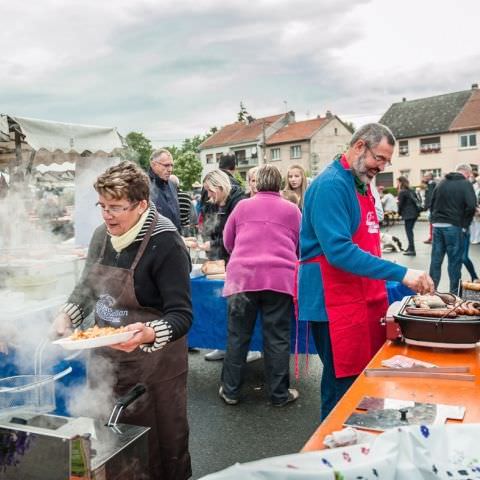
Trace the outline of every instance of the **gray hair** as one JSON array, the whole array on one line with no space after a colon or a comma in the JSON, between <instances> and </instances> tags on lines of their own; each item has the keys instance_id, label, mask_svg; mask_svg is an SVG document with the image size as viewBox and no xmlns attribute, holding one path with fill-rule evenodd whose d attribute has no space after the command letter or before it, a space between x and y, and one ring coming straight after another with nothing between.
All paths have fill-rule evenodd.
<instances>
[{"instance_id":1,"label":"gray hair","mask_svg":"<svg viewBox=\"0 0 480 480\"><path fill-rule=\"evenodd\" d=\"M279 192L281 187L282 180L282 176L279 170L276 166L270 164L266 164L259 167L256 173L256 187L258 192L264 191L273 192Z\"/></svg>"},{"instance_id":2,"label":"gray hair","mask_svg":"<svg viewBox=\"0 0 480 480\"><path fill-rule=\"evenodd\" d=\"M220 169L216 169L206 174L202 182L208 187L206 188L216 191L222 188L227 198L231 191L231 185L230 180L227 174Z\"/></svg>"},{"instance_id":3,"label":"gray hair","mask_svg":"<svg viewBox=\"0 0 480 480\"><path fill-rule=\"evenodd\" d=\"M354 133L350 141L350 147L353 147L359 140L363 140L368 147L375 148L385 137L389 145L395 146L396 141L395 137L391 131L388 127L379 123L370 123L362 126L357 130Z\"/></svg>"},{"instance_id":4,"label":"gray hair","mask_svg":"<svg viewBox=\"0 0 480 480\"><path fill-rule=\"evenodd\" d=\"M458 164L455 169L456 172L464 172L470 174L472 173L472 167L468 164Z\"/></svg>"},{"instance_id":5,"label":"gray hair","mask_svg":"<svg viewBox=\"0 0 480 480\"><path fill-rule=\"evenodd\" d=\"M170 157L173 158L172 154L166 149L164 148L159 148L161 149L154 150L151 155L149 160L152 162L158 159L162 154L166 154Z\"/></svg>"},{"instance_id":6,"label":"gray hair","mask_svg":"<svg viewBox=\"0 0 480 480\"><path fill-rule=\"evenodd\" d=\"M256 166L251 168L247 171L246 178L248 182L249 180L255 176L259 168L260 167Z\"/></svg>"}]
</instances>

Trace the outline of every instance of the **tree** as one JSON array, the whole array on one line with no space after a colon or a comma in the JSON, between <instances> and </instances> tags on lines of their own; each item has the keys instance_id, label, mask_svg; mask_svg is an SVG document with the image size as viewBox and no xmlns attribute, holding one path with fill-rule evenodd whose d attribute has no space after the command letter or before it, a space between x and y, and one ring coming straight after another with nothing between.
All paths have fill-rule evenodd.
<instances>
[{"instance_id":1,"label":"tree","mask_svg":"<svg viewBox=\"0 0 480 480\"><path fill-rule=\"evenodd\" d=\"M149 159L151 154L153 150L150 139L146 138L144 134L139 132L129 132L125 138L128 148L128 155L142 167L145 169L149 169Z\"/></svg>"},{"instance_id":2,"label":"tree","mask_svg":"<svg viewBox=\"0 0 480 480\"><path fill-rule=\"evenodd\" d=\"M343 121L344 124L350 131L352 134L356 129L356 128L353 122L349 121Z\"/></svg>"},{"instance_id":3,"label":"tree","mask_svg":"<svg viewBox=\"0 0 480 480\"><path fill-rule=\"evenodd\" d=\"M180 151L174 159L175 163L174 172L179 178L181 182L182 190L191 190L193 183L199 180L202 172L202 164L195 151L191 150Z\"/></svg>"},{"instance_id":4,"label":"tree","mask_svg":"<svg viewBox=\"0 0 480 480\"><path fill-rule=\"evenodd\" d=\"M240 110L237 115L237 118L239 122L242 122L246 120L249 114L246 108L243 103L243 101L241 101L240 104Z\"/></svg>"}]
</instances>

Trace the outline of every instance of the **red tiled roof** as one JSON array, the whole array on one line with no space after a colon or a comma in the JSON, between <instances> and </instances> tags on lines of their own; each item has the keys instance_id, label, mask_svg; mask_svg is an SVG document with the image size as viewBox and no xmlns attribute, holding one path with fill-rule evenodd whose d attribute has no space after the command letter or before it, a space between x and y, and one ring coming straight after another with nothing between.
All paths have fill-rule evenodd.
<instances>
[{"instance_id":1,"label":"red tiled roof","mask_svg":"<svg viewBox=\"0 0 480 480\"><path fill-rule=\"evenodd\" d=\"M286 114L280 114L256 119L251 124L246 124L243 122L237 122L225 126L204 141L198 148L202 149L210 148L219 146L243 143L256 140L263 131L263 124L266 128L284 116Z\"/></svg>"},{"instance_id":2,"label":"red tiled roof","mask_svg":"<svg viewBox=\"0 0 480 480\"><path fill-rule=\"evenodd\" d=\"M328 118L325 117L319 118L287 124L268 138L267 145L277 144L310 139L317 130L329 120Z\"/></svg>"},{"instance_id":3,"label":"red tiled roof","mask_svg":"<svg viewBox=\"0 0 480 480\"><path fill-rule=\"evenodd\" d=\"M459 113L455 118L450 127L450 130L456 131L461 130L476 129L480 128L480 90L476 89L477 90L473 90L471 95Z\"/></svg>"}]
</instances>

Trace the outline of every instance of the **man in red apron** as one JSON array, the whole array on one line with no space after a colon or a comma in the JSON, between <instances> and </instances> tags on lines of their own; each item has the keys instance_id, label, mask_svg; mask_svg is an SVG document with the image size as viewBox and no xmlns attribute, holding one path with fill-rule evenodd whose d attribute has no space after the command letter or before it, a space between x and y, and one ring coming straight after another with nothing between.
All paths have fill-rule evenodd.
<instances>
[{"instance_id":1,"label":"man in red apron","mask_svg":"<svg viewBox=\"0 0 480 480\"><path fill-rule=\"evenodd\" d=\"M314 181L306 192L300 241L300 263L298 279L298 304L299 320L311 322L312 333L323 367L321 387L322 419L326 417L331 410L385 341L385 329L379 322L386 312L388 306L385 280L398 281L415 290L424 293L433 292L433 282L425 272L409 269L381 258L379 226L369 182L390 163L396 139L388 128L379 124L366 124L353 135L348 151L343 155L339 155Z\"/></svg>"}]
</instances>

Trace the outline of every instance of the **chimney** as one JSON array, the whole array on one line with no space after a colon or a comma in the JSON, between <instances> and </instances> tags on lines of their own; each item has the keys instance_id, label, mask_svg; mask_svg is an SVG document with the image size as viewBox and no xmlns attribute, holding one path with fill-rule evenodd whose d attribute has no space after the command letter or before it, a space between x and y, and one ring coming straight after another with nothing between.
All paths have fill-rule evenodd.
<instances>
[{"instance_id":1,"label":"chimney","mask_svg":"<svg viewBox=\"0 0 480 480\"><path fill-rule=\"evenodd\" d=\"M329 110L327 110L325 115L327 119L328 118L329 119L333 117L332 112Z\"/></svg>"},{"instance_id":2,"label":"chimney","mask_svg":"<svg viewBox=\"0 0 480 480\"><path fill-rule=\"evenodd\" d=\"M478 83L473 83L471 86L472 90L474 90L478 89Z\"/></svg>"},{"instance_id":3,"label":"chimney","mask_svg":"<svg viewBox=\"0 0 480 480\"><path fill-rule=\"evenodd\" d=\"M406 97L403 97L402 100L402 102L406 102L407 101Z\"/></svg>"}]
</instances>

